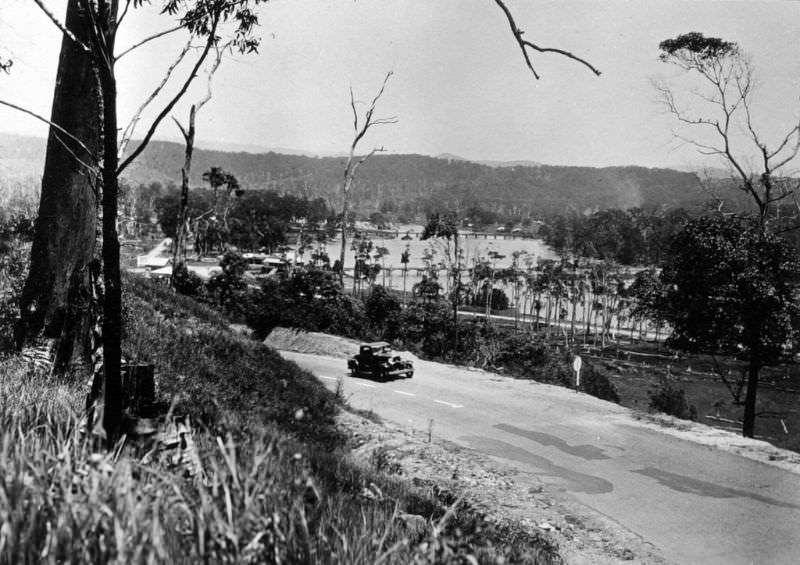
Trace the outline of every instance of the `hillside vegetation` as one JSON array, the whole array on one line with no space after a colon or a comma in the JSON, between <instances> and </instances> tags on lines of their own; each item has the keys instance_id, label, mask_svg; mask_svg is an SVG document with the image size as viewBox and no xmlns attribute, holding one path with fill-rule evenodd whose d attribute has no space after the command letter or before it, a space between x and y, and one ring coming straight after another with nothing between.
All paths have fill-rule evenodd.
<instances>
[{"instance_id":1,"label":"hillside vegetation","mask_svg":"<svg viewBox=\"0 0 800 565\"><path fill-rule=\"evenodd\" d=\"M399 211L408 215L423 214L434 208L462 208L475 204L504 215L539 216L571 210L583 211L589 209L696 205L707 199L699 189L694 175L677 171L636 167L614 167L599 169L584 167L558 167L552 166L497 168L464 161L440 159L418 155L377 155L365 163L359 172L353 200L359 203L360 211ZM270 189L325 198L334 202L338 201L344 159L335 157L318 158L296 155L233 153L197 150L193 170L201 172L215 165L234 172L245 187ZM173 143L157 142L150 146L131 175L172 177L182 161L182 146Z\"/></svg>"},{"instance_id":2,"label":"hillside vegetation","mask_svg":"<svg viewBox=\"0 0 800 565\"><path fill-rule=\"evenodd\" d=\"M186 417L196 432L180 440L181 449L165 450L149 439L135 439L111 454L94 453L82 429L83 381L56 380L18 356L0 360L0 563L318 563L558 563L562 561L547 540L485 522L481 516L448 495L415 488L369 464L359 465L349 456L348 437L333 424L343 402L307 373L263 345L234 334L221 316L186 298L138 279L127 279L125 297L126 325L125 354L128 359L156 364L159 399L172 404L171 415Z\"/></svg>"},{"instance_id":3,"label":"hillside vegetation","mask_svg":"<svg viewBox=\"0 0 800 565\"><path fill-rule=\"evenodd\" d=\"M376 155L361 167L352 198L363 215L376 211L401 213L409 217L422 216L435 209L464 209L476 205L507 217L541 217L573 211L582 212L601 209L699 207L708 199L694 174L667 169L652 169L631 166L599 168L539 165L530 166L494 167L462 160L437 158L418 155ZM300 155L237 153L196 149L194 154L192 184L203 185L201 174L214 165L235 174L242 186L248 189L270 189L311 198L322 197L334 204L338 202L344 159L340 157L312 157ZM44 140L0 133L0 178L0 182L9 185L21 180L30 181L41 168L44 155ZM158 141L152 143L124 176L129 184L178 181L183 160L184 147L177 143Z\"/></svg>"}]
</instances>

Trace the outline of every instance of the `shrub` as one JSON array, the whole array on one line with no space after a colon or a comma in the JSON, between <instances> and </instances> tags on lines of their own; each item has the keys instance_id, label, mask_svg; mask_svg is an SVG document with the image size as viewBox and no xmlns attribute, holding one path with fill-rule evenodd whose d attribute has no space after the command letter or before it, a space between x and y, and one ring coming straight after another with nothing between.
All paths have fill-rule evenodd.
<instances>
[{"instance_id":1,"label":"shrub","mask_svg":"<svg viewBox=\"0 0 800 565\"><path fill-rule=\"evenodd\" d=\"M500 336L501 348L494 364L501 365L509 372L517 376L531 378L550 360L551 354L549 349L537 335L526 333L511 333L513 334Z\"/></svg>"},{"instance_id":2,"label":"shrub","mask_svg":"<svg viewBox=\"0 0 800 565\"><path fill-rule=\"evenodd\" d=\"M574 388L575 377L572 365L572 353L556 354L537 335L513 333L509 335L499 335L500 347L496 359L496 363L503 366L508 372L517 377L530 378L543 382ZM586 363L582 370L580 388L586 393L601 399L619 403L620 399L618 392L605 374L597 370L590 364Z\"/></svg>"},{"instance_id":3,"label":"shrub","mask_svg":"<svg viewBox=\"0 0 800 565\"><path fill-rule=\"evenodd\" d=\"M581 389L586 393L601 399L613 402L618 404L620 400L619 394L613 384L609 379L606 374L598 370L592 365L587 363L582 370L581 379Z\"/></svg>"},{"instance_id":4,"label":"shrub","mask_svg":"<svg viewBox=\"0 0 800 565\"><path fill-rule=\"evenodd\" d=\"M655 391L649 394L650 402L650 409L657 411L683 419L696 420L697 416L697 411L695 406L688 403L683 389L674 386L665 378L661 380L659 388Z\"/></svg>"},{"instance_id":5,"label":"shrub","mask_svg":"<svg viewBox=\"0 0 800 565\"><path fill-rule=\"evenodd\" d=\"M400 301L383 286L375 285L365 303L365 313L371 324L375 330L382 334L386 327L387 322L401 310L401 306Z\"/></svg>"},{"instance_id":6,"label":"shrub","mask_svg":"<svg viewBox=\"0 0 800 565\"><path fill-rule=\"evenodd\" d=\"M243 278L247 265L246 261L238 253L227 251L220 262L222 272L214 275L207 283L208 299L211 303L222 308L226 312L235 316L242 314L242 305L247 288Z\"/></svg>"},{"instance_id":7,"label":"shrub","mask_svg":"<svg viewBox=\"0 0 800 565\"><path fill-rule=\"evenodd\" d=\"M247 306L244 310L245 321L253 330L256 337L262 339L273 329L280 326L297 328L309 331L323 331L356 338L364 336L369 325L363 301L342 291L333 272L316 269L308 269L296 271L282 280L266 280L260 289L249 294L247 298Z\"/></svg>"},{"instance_id":8,"label":"shrub","mask_svg":"<svg viewBox=\"0 0 800 565\"><path fill-rule=\"evenodd\" d=\"M175 269L173 276L172 284L177 292L187 296L196 297L200 295L204 288L204 284L201 278L196 273L189 271L184 262L180 263Z\"/></svg>"},{"instance_id":9,"label":"shrub","mask_svg":"<svg viewBox=\"0 0 800 565\"><path fill-rule=\"evenodd\" d=\"M507 294L502 289L492 288L490 299L490 306L491 310L504 310L509 308L509 300ZM485 307L486 303L488 289L484 287L475 295L472 301L472 305L475 306Z\"/></svg>"},{"instance_id":10,"label":"shrub","mask_svg":"<svg viewBox=\"0 0 800 565\"><path fill-rule=\"evenodd\" d=\"M30 236L31 222L25 218L16 216L5 222L0 222L0 352L7 351L13 348L14 329L18 319L19 311L19 303L28 269L28 255L24 241Z\"/></svg>"},{"instance_id":11,"label":"shrub","mask_svg":"<svg viewBox=\"0 0 800 565\"><path fill-rule=\"evenodd\" d=\"M427 300L410 304L394 316L387 325L386 338L390 340L400 340L410 349L423 354L432 359L441 359L449 356L452 352L453 330L451 305L445 300L438 298L434 300Z\"/></svg>"}]
</instances>

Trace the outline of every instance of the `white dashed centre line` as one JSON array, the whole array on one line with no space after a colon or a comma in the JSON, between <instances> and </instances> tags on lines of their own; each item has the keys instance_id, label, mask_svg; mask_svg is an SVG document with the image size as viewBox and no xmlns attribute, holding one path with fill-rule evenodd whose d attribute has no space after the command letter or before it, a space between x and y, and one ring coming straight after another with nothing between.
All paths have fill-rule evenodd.
<instances>
[{"instance_id":1,"label":"white dashed centre line","mask_svg":"<svg viewBox=\"0 0 800 565\"><path fill-rule=\"evenodd\" d=\"M376 385L366 383L356 382L354 384L365 387L374 388L375 388Z\"/></svg>"},{"instance_id":2,"label":"white dashed centre line","mask_svg":"<svg viewBox=\"0 0 800 565\"><path fill-rule=\"evenodd\" d=\"M320 379L333 380L333 381L338 380L336 377L324 376L319 376Z\"/></svg>"},{"instance_id":3,"label":"white dashed centre line","mask_svg":"<svg viewBox=\"0 0 800 565\"><path fill-rule=\"evenodd\" d=\"M463 408L463 405L456 404L445 401L439 400L434 400L434 402L452 407L453 408Z\"/></svg>"},{"instance_id":4,"label":"white dashed centre line","mask_svg":"<svg viewBox=\"0 0 800 565\"><path fill-rule=\"evenodd\" d=\"M415 394L403 391L397 390L392 391L398 394L409 396L413 397L416 396Z\"/></svg>"}]
</instances>

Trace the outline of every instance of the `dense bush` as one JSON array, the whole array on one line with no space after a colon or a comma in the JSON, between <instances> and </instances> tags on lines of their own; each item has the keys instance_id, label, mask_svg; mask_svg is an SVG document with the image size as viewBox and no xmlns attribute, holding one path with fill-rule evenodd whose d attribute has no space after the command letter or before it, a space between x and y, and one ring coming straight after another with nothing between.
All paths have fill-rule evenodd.
<instances>
[{"instance_id":1,"label":"dense bush","mask_svg":"<svg viewBox=\"0 0 800 565\"><path fill-rule=\"evenodd\" d=\"M551 354L550 350L538 335L527 333L512 333L500 337L501 347L494 364L501 365L510 373L525 378L535 378L541 370L542 366L550 360Z\"/></svg>"},{"instance_id":2,"label":"dense bush","mask_svg":"<svg viewBox=\"0 0 800 565\"><path fill-rule=\"evenodd\" d=\"M694 405L689 405L686 398L684 390L674 386L666 379L662 379L659 388L655 391L649 393L650 403L650 409L657 411L683 419L696 420L697 416L697 411Z\"/></svg>"},{"instance_id":3,"label":"dense bush","mask_svg":"<svg viewBox=\"0 0 800 565\"><path fill-rule=\"evenodd\" d=\"M581 373L581 389L586 393L601 399L617 403L621 400L617 391L613 384L604 373L600 372L591 364L585 363Z\"/></svg>"},{"instance_id":4,"label":"dense bush","mask_svg":"<svg viewBox=\"0 0 800 565\"><path fill-rule=\"evenodd\" d=\"M33 221L25 216L15 215L9 217L4 220L0 216L0 352L9 351L13 346L14 329L19 315L19 302L27 274L28 264L28 244L33 234Z\"/></svg>"},{"instance_id":5,"label":"dense bush","mask_svg":"<svg viewBox=\"0 0 800 565\"><path fill-rule=\"evenodd\" d=\"M181 294L192 297L198 297L205 291L205 286L203 281L196 273L189 271L184 262L180 263L175 269L173 276L172 283L176 291Z\"/></svg>"},{"instance_id":6,"label":"dense bush","mask_svg":"<svg viewBox=\"0 0 800 565\"><path fill-rule=\"evenodd\" d=\"M323 331L351 337L361 337L368 334L368 321L363 302L359 299L342 291L334 272L316 269L294 271L280 280L270 279L266 280L259 289L248 294L244 317L247 324L254 330L256 337L263 338L273 329L280 326L301 328L310 331Z\"/></svg>"},{"instance_id":7,"label":"dense bush","mask_svg":"<svg viewBox=\"0 0 800 565\"><path fill-rule=\"evenodd\" d=\"M378 333L383 334L386 330L389 321L398 316L402 309L400 301L383 286L374 286L370 294L365 302L365 313L372 327L381 331Z\"/></svg>"},{"instance_id":8,"label":"dense bush","mask_svg":"<svg viewBox=\"0 0 800 565\"><path fill-rule=\"evenodd\" d=\"M474 352L471 360L480 366L489 368L493 367L513 376L566 387L574 387L575 377L572 365L573 355L569 353L559 354L546 344L539 335L531 333L521 333L511 330L499 330L490 326L483 326L480 330L477 344L464 350ZM620 399L615 387L604 374L598 371L587 362L582 370L581 389L586 393L601 399L619 403Z\"/></svg>"},{"instance_id":9,"label":"dense bush","mask_svg":"<svg viewBox=\"0 0 800 565\"><path fill-rule=\"evenodd\" d=\"M15 326L19 315L19 302L24 284L27 271L27 259L21 249L13 247L4 252L0 249L0 352L7 351L13 348L13 339Z\"/></svg>"},{"instance_id":10,"label":"dense bush","mask_svg":"<svg viewBox=\"0 0 800 565\"><path fill-rule=\"evenodd\" d=\"M450 359L453 355L453 316L450 304L444 300L439 299L412 303L395 314L387 325L386 339L399 341L408 349L432 359Z\"/></svg>"},{"instance_id":11,"label":"dense bush","mask_svg":"<svg viewBox=\"0 0 800 565\"><path fill-rule=\"evenodd\" d=\"M508 296L502 289L492 288L489 303L491 310L503 310L508 309L510 304ZM473 306L486 307L488 287L483 287L479 292L475 294L471 302Z\"/></svg>"},{"instance_id":12,"label":"dense bush","mask_svg":"<svg viewBox=\"0 0 800 565\"><path fill-rule=\"evenodd\" d=\"M242 314L242 309L246 301L247 286L243 278L247 267L247 263L240 254L227 251L220 262L222 272L212 276L206 286L207 296L206 300L218 307L233 317L238 319Z\"/></svg>"},{"instance_id":13,"label":"dense bush","mask_svg":"<svg viewBox=\"0 0 800 565\"><path fill-rule=\"evenodd\" d=\"M335 275L329 271L312 269L297 271L281 280L267 279L258 291L249 294L244 317L257 338L262 339L277 327L291 327L312 331L321 331L361 339L382 339L394 342L401 347L429 359L501 370L510 375L568 387L574 386L574 374L571 367L571 355L559 355L536 334L498 328L481 320L460 320L458 326L458 348L454 348L455 330L451 303L442 298L414 301L402 307L397 299L383 287L375 286L365 301L341 290ZM614 402L620 401L617 391L605 375L586 366L582 388L588 394Z\"/></svg>"}]
</instances>

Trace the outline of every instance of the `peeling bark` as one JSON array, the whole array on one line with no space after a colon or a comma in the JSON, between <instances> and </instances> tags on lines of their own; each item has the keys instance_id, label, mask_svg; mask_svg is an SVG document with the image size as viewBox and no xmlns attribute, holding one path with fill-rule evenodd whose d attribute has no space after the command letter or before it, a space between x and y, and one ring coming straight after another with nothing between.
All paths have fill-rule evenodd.
<instances>
[{"instance_id":1,"label":"peeling bark","mask_svg":"<svg viewBox=\"0 0 800 565\"><path fill-rule=\"evenodd\" d=\"M67 131L85 146L50 127L37 222L31 254L31 267L21 298L21 320L16 332L17 345L21 347L41 337L58 340L55 355L55 366L62 369L73 359L89 362L89 339L92 323L89 305L91 294L89 264L95 257L97 218L97 199L93 185L95 172L87 170L83 163L92 163L101 143L100 98L98 80L88 55L70 39L64 36L62 44L50 121ZM91 24L88 17L79 7L79 0L68 0L65 26L80 40L88 42ZM87 155L86 149L95 154Z\"/></svg>"}]
</instances>

